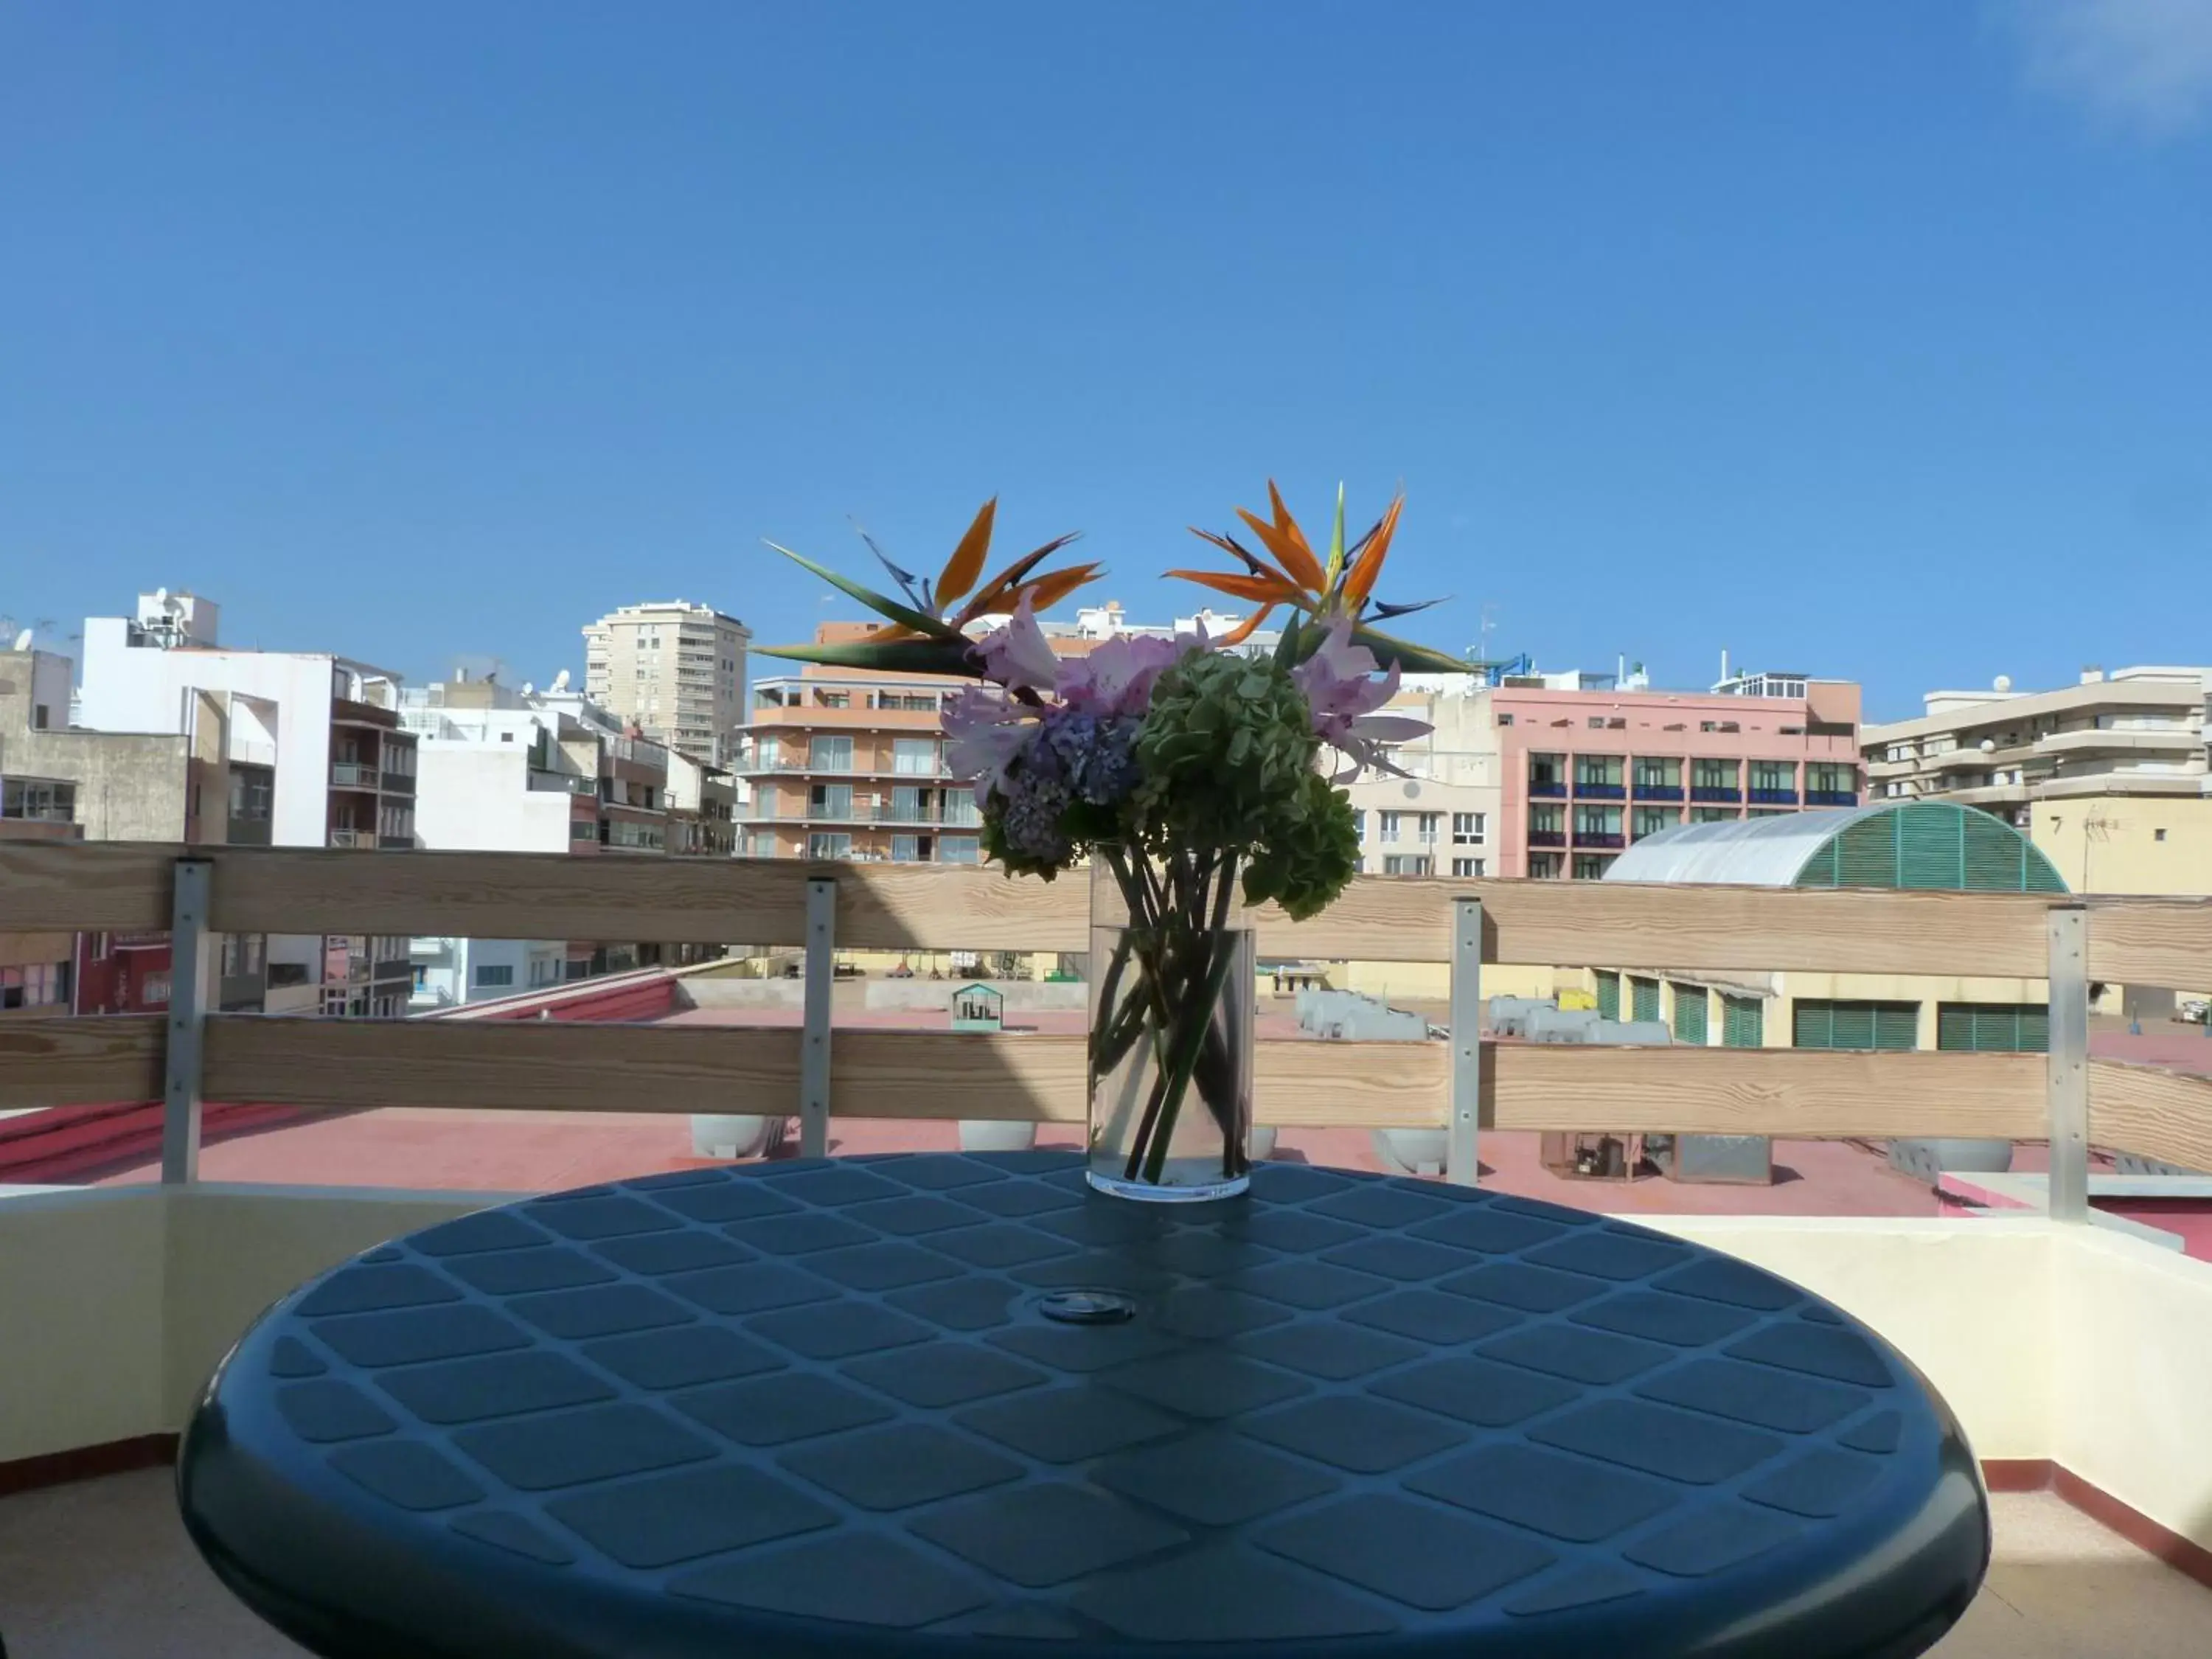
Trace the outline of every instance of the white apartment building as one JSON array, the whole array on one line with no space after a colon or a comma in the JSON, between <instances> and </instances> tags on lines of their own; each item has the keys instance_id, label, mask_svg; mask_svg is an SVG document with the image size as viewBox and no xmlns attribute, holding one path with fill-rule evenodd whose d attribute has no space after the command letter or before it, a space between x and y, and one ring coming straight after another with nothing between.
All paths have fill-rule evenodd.
<instances>
[{"instance_id":1,"label":"white apartment building","mask_svg":"<svg viewBox=\"0 0 2212 1659\"><path fill-rule=\"evenodd\" d=\"M267 842L283 847L404 848L415 845L416 741L398 725L399 675L333 653L247 651L219 644L217 605L201 597L159 590L139 596L134 617L88 618L83 628L84 669L74 720L87 730L113 732L191 734L208 697L228 705L233 764L268 769ZM404 1012L411 975L402 939L353 936L270 936L267 951L270 1011L388 1016Z\"/></svg>"},{"instance_id":2,"label":"white apartment building","mask_svg":"<svg viewBox=\"0 0 2212 1659\"><path fill-rule=\"evenodd\" d=\"M1492 874L1495 832L1503 808L1498 746L1486 681L1476 674L1418 674L1406 676L1388 712L1425 721L1433 728L1427 735L1395 748L1391 760L1411 776L1367 772L1347 787L1361 841L1360 872L1369 874L1480 878Z\"/></svg>"},{"instance_id":3,"label":"white apartment building","mask_svg":"<svg viewBox=\"0 0 2212 1659\"><path fill-rule=\"evenodd\" d=\"M622 606L581 629L586 645L586 696L655 741L707 765L726 767L734 759L745 716L745 654L750 632L742 622L711 608L679 600Z\"/></svg>"},{"instance_id":4,"label":"white apartment building","mask_svg":"<svg viewBox=\"0 0 2212 1659\"><path fill-rule=\"evenodd\" d=\"M1863 727L1861 739L1871 794L1879 799L1941 799L1990 811L2027 833L2076 892L2212 894L2212 767L2208 767L2208 689L2212 689L2212 668L2145 665L2117 670L2086 669L2076 684L2046 691L2021 691L2001 677L1989 691L1939 690L1926 693L1922 717Z\"/></svg>"}]
</instances>

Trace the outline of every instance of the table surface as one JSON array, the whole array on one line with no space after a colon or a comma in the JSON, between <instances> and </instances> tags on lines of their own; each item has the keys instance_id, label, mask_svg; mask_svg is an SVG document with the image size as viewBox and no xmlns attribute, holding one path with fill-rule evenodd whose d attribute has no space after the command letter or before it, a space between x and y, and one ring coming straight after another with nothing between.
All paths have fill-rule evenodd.
<instances>
[{"instance_id":1,"label":"table surface","mask_svg":"<svg viewBox=\"0 0 2212 1659\"><path fill-rule=\"evenodd\" d=\"M179 1499L197 1543L234 1591L325 1656L686 1659L728 1655L973 1654L977 1647L1168 1655L1262 1640L1271 1654L1911 1656L1930 1645L1972 1597L1988 1559L1986 1498L1949 1412L1893 1350L1817 1298L1733 1259L1600 1216L1427 1182L1263 1164L1247 1198L1200 1206L1142 1206L1088 1193L1075 1156L1042 1152L787 1163L657 1176L483 1211L373 1250L288 1296L242 1340L210 1386L180 1452ZM1068 1287L1113 1291L1134 1316L1106 1325L1055 1322L1043 1306Z\"/></svg>"}]
</instances>

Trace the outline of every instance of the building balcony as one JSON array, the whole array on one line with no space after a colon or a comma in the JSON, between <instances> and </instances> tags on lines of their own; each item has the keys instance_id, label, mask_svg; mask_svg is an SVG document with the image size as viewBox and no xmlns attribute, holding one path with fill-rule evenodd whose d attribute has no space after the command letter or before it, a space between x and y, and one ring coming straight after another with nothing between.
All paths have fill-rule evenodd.
<instances>
[{"instance_id":1,"label":"building balcony","mask_svg":"<svg viewBox=\"0 0 2212 1659\"><path fill-rule=\"evenodd\" d=\"M1574 787L1575 796L1579 799L1618 800L1626 799L1626 788L1619 782L1577 780Z\"/></svg>"},{"instance_id":2,"label":"building balcony","mask_svg":"<svg viewBox=\"0 0 2212 1659\"><path fill-rule=\"evenodd\" d=\"M1462 1050L1479 1063L1483 1188L1613 1213L1774 1271L1868 1323L1942 1391L1997 1491L1996 1573L1937 1659L2049 1655L2191 1659L2211 1648L2212 1597L2157 1559L2212 1569L2212 1441L2203 1436L2203 1380L2212 1364L2212 1244L2183 1239L2180 1218L2008 1209L1895 1174L1855 1142L1911 1134L2064 1141L2212 1169L2212 1079L2093 1057L2082 1036L2057 1055L1547 1046L1510 1042L1343 1044L1266 1032L1256 1048L1260 1115L1306 1164L1370 1164L1373 1128L1445 1128ZM678 1016L682 969L626 975L605 1024L468 1013L375 1025L209 1014L196 1045L203 1093L264 1115L169 1149L207 1178L150 1182L143 1145L110 1186L0 1187L0 1310L10 1334L0 1433L0 1615L26 1659L121 1659L161 1651L263 1659L297 1654L216 1586L181 1535L167 1460L209 1374L269 1303L364 1249L499 1201L465 1181L522 1193L692 1167L682 1130L635 1110L568 1132L559 1119L645 1103L674 1114L727 1111L732 1075L757 1079L747 1109L798 1109L799 1025L702 1021L703 991ZM834 875L834 939L855 952L992 949L977 918L995 918L1031 951L1080 951L1089 923L1083 883L1012 883L992 873L767 861L696 866L674 892L663 867L598 869L587 899L560 860L523 854L453 854L468 865L441 881L453 937L586 936L611 915L644 937L702 940L737 915L804 915L807 879ZM1748 939L1782 972L1891 971L2020 979L2054 971L2047 927L2021 921L2028 896L1620 886L1595 895L1572 883L1499 883L1484 957L1546 949L1616 965L1662 939L1672 974L1741 972ZM1086 1036L1073 1027L990 1035L832 1026L832 1098L806 1128L848 1152L913 1151L948 1139L941 1119L1003 1119L1060 1130L1082 1102ZM11 1020L0 1099L13 1149L42 1114L140 1099L156 1138L172 1015L112 1015L104 1021ZM32 927L166 926L175 849L116 845L13 851L0 873L0 913ZM1799 1178L1766 1188L1700 1188L1695 1215L1654 1212L1677 1187L1567 1180L1543 1170L1536 1134L1782 1134L1776 1154ZM398 936L426 911L410 860L335 860L310 888L286 859L241 851L216 864L215 903ZM2124 983L2212 981L2204 903L2091 899L2081 923L2087 960ZM1449 896L1425 884L1374 878L1341 915L1260 924L1271 960L1344 960L1380 934L1445 960ZM2058 975L2064 1025L2086 1033L2086 975ZM1801 1377L1801 1397L1872 1415L1879 1402ZM1667 1292L1623 1282L1585 1291L1629 1304ZM23 1489L138 1461L139 1474ZM599 994L566 983L534 1006ZM2087 1176L2048 1182L2093 1200Z\"/></svg>"},{"instance_id":3,"label":"building balcony","mask_svg":"<svg viewBox=\"0 0 2212 1659\"><path fill-rule=\"evenodd\" d=\"M1806 805L1814 807L1856 807L1859 803L1858 794L1852 791L1837 791L1808 790L1805 796Z\"/></svg>"},{"instance_id":4,"label":"building balcony","mask_svg":"<svg viewBox=\"0 0 2212 1659\"><path fill-rule=\"evenodd\" d=\"M892 778L910 780L917 783L954 785L957 781L933 758L926 764L915 763L881 765L859 761L839 763L820 763L809 759L780 757L769 759L740 758L731 769L737 776L779 776L812 775L838 777Z\"/></svg>"},{"instance_id":5,"label":"building balcony","mask_svg":"<svg viewBox=\"0 0 2212 1659\"><path fill-rule=\"evenodd\" d=\"M1794 788L1770 788L1753 787L1748 792L1750 803L1758 805L1796 805L1799 804L1798 792Z\"/></svg>"},{"instance_id":6,"label":"building balcony","mask_svg":"<svg viewBox=\"0 0 2212 1659\"><path fill-rule=\"evenodd\" d=\"M980 813L969 801L966 805L939 809L922 808L908 809L879 805L854 805L840 811L822 807L787 808L773 811L757 805L737 810L736 822L755 825L832 823L898 825L979 829Z\"/></svg>"},{"instance_id":7,"label":"building balcony","mask_svg":"<svg viewBox=\"0 0 2212 1659\"><path fill-rule=\"evenodd\" d=\"M234 814L228 821L225 837L227 844L235 846L268 847L272 843L272 823L269 817L250 817Z\"/></svg>"},{"instance_id":8,"label":"building balcony","mask_svg":"<svg viewBox=\"0 0 2212 1659\"><path fill-rule=\"evenodd\" d=\"M1638 782L1633 785L1633 799L1639 801L1680 803L1685 798L1682 786Z\"/></svg>"},{"instance_id":9,"label":"building balcony","mask_svg":"<svg viewBox=\"0 0 2212 1659\"><path fill-rule=\"evenodd\" d=\"M1411 959L1462 970L1559 952L1618 969L1664 950L1668 976L1861 973L2051 981L2053 1054L1669 1047L1628 1049L1495 1042L1331 1042L1261 1029L1257 1109L1296 1160L1371 1167L1375 1128L1444 1129L1460 1090L1479 1089L1482 1188L1633 1219L1780 1273L1872 1327L1942 1392L1998 1492L1996 1574L1936 1659L2045 1655L2190 1659L2212 1650L2212 1597L2090 1516L2200 1573L2212 1568L2212 1440L2203 1433L2203 1378L2212 1371L2212 1261L2185 1194L2148 1220L2088 1206L2098 1190L2072 1161L2048 1182L2055 1216L1899 1176L1856 1143L1910 1136L2049 1142L2212 1169L2212 1077L2122 1062L2090 1046L2087 971L2132 985L2212 983L2212 902L2019 895L1498 883L1485 893L1485 927L1455 964L1449 893L1424 883L1363 878L1354 902L1302 924L1261 915L1263 959L1352 960L1384 939ZM748 1078L747 1109L799 1111L800 1024L706 1020L708 984L680 969L628 975L603 1021L447 1015L376 1024L210 1014L185 1048L167 1047L179 1014L9 1020L0 1158L52 1112L137 1110L153 1129L100 1186L0 1186L0 1327L10 1334L1 1404L0 1611L10 1650L31 1659L109 1659L167 1652L257 1659L297 1654L233 1602L189 1553L163 1462L209 1375L259 1311L305 1281L373 1245L519 1194L694 1167L681 1127L627 1108L726 1112L731 1077ZM678 944L799 924L811 878L834 878L832 936L848 951L994 951L1079 953L1089 938L1085 884L1012 882L993 872L750 860L593 868L588 894L562 859L459 853L440 875L440 926L455 938L587 938L617 916L625 933ZM982 1035L831 1024L831 1097L804 1132L848 1153L914 1150L949 1140L948 1119L1038 1123L1063 1145L1079 1133L1087 1044L1079 1010L1066 1027ZM118 843L15 848L0 867L0 913L24 929L158 932L173 918L174 848ZM404 936L427 914L419 860L331 860L303 883L295 856L246 850L217 860L212 903L302 933ZM1537 1150L1540 1134L1766 1135L1796 1179L1771 1189L1709 1186L1687 1195L1701 1214L1655 1213L1678 1190L1656 1176L1626 1185L1548 1174ZM170 1152L202 1179L150 1180L166 1072L194 1056L213 1131L204 1146L180 1113ZM142 1473L21 1491L138 1460ZM1649 1300L1649 1286L1625 1283L1588 1291ZM261 1112L226 1139L219 1112ZM1804 1398L1840 1391L1801 1378Z\"/></svg>"},{"instance_id":10,"label":"building balcony","mask_svg":"<svg viewBox=\"0 0 2212 1659\"><path fill-rule=\"evenodd\" d=\"M331 763L330 775L331 787L337 788L374 792L379 787L380 772L375 765L350 762L339 761Z\"/></svg>"},{"instance_id":11,"label":"building balcony","mask_svg":"<svg viewBox=\"0 0 2212 1659\"><path fill-rule=\"evenodd\" d=\"M1565 799L1568 793L1567 786L1563 780L1547 780L1531 779L1527 788L1530 797L1549 799Z\"/></svg>"},{"instance_id":12,"label":"building balcony","mask_svg":"<svg viewBox=\"0 0 2212 1659\"><path fill-rule=\"evenodd\" d=\"M1692 803L1739 805L1742 802L1742 791L1734 787L1703 786L1693 785L1690 791L1690 799Z\"/></svg>"},{"instance_id":13,"label":"building balcony","mask_svg":"<svg viewBox=\"0 0 2212 1659\"><path fill-rule=\"evenodd\" d=\"M379 839L376 832L348 827L335 827L329 830L329 844L331 848L374 850Z\"/></svg>"},{"instance_id":14,"label":"building balcony","mask_svg":"<svg viewBox=\"0 0 2212 1659\"><path fill-rule=\"evenodd\" d=\"M563 793L595 797L598 791L598 779L587 775L532 769L528 775L527 784L530 790L537 792Z\"/></svg>"},{"instance_id":15,"label":"building balcony","mask_svg":"<svg viewBox=\"0 0 2212 1659\"><path fill-rule=\"evenodd\" d=\"M386 769L380 773L380 785L384 793L410 796L416 794L416 776L412 774Z\"/></svg>"},{"instance_id":16,"label":"building balcony","mask_svg":"<svg viewBox=\"0 0 2212 1659\"><path fill-rule=\"evenodd\" d=\"M1528 833L1528 845L1533 848L1564 848L1567 843L1566 832L1563 830L1531 829Z\"/></svg>"},{"instance_id":17,"label":"building balcony","mask_svg":"<svg viewBox=\"0 0 2212 1659\"><path fill-rule=\"evenodd\" d=\"M1618 831L1589 831L1577 829L1573 834L1573 846L1578 849L1620 849L1627 845L1627 836Z\"/></svg>"}]
</instances>

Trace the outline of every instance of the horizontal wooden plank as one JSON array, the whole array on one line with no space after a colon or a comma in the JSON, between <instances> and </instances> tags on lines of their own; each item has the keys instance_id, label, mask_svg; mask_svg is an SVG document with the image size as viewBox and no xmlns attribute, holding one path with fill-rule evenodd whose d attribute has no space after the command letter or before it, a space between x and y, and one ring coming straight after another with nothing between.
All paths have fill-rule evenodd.
<instances>
[{"instance_id":1,"label":"horizontal wooden plank","mask_svg":"<svg viewBox=\"0 0 2212 1659\"><path fill-rule=\"evenodd\" d=\"M2212 1079L2165 1069L2095 1059L2090 1063L2090 1139L2097 1146L2154 1158L2195 1170L2212 1171Z\"/></svg>"},{"instance_id":2,"label":"horizontal wooden plank","mask_svg":"<svg viewBox=\"0 0 2212 1659\"><path fill-rule=\"evenodd\" d=\"M163 1095L164 1019L157 1014L68 1018L0 1016L0 1110L155 1101Z\"/></svg>"},{"instance_id":3,"label":"horizontal wooden plank","mask_svg":"<svg viewBox=\"0 0 2212 1659\"><path fill-rule=\"evenodd\" d=\"M796 1109L800 1034L794 1029L537 1022L377 1021L220 1015L210 1018L204 1049L204 1094L213 1100L276 1102L322 1109L404 1106L449 1109L763 1114Z\"/></svg>"},{"instance_id":4,"label":"horizontal wooden plank","mask_svg":"<svg viewBox=\"0 0 2212 1659\"><path fill-rule=\"evenodd\" d=\"M1325 959L1449 961L1453 897L1479 896L1485 907L1486 960L1516 964L1635 967L1691 970L1795 970L2035 977L2047 972L2046 897L2033 895L1818 890L1539 880L1460 881L1374 877L1358 881L1323 915L1303 924L1262 925L1261 952Z\"/></svg>"},{"instance_id":5,"label":"horizontal wooden plank","mask_svg":"<svg viewBox=\"0 0 2212 1659\"><path fill-rule=\"evenodd\" d=\"M2185 991L2212 991L2212 899L2092 898L2087 925L2088 973L2093 979L2111 983L2152 986Z\"/></svg>"},{"instance_id":6,"label":"horizontal wooden plank","mask_svg":"<svg viewBox=\"0 0 2212 1659\"><path fill-rule=\"evenodd\" d=\"M1900 1053L1682 1047L1650 1048L1504 1043L1489 1050L1492 1122L1501 1129L1582 1129L1638 1133L1741 1133L1806 1139L1919 1137L2039 1139L2045 1134L2045 1060L2039 1055L1925 1051Z\"/></svg>"},{"instance_id":7,"label":"horizontal wooden plank","mask_svg":"<svg viewBox=\"0 0 2212 1659\"><path fill-rule=\"evenodd\" d=\"M173 861L182 849L153 843L23 842L0 840L0 933L60 930L131 932L166 929L170 926Z\"/></svg>"},{"instance_id":8,"label":"horizontal wooden plank","mask_svg":"<svg viewBox=\"0 0 2212 1659\"><path fill-rule=\"evenodd\" d=\"M0 842L0 931L68 927L128 931L167 926L173 860L185 854L215 860L214 921L224 932L422 934L794 945L802 939L805 880L828 875L839 883L837 941L846 948L1076 951L1086 948L1087 883L1016 880L988 869L767 860L424 851L395 852ZM1322 916L1293 925L1270 908L1258 914L1262 954L1328 960L1448 961L1452 898L1475 896L1485 902L1486 960L1541 965L1613 965L1704 971L1818 971L2040 977L2047 966L2044 896L1362 878ZM2100 980L2196 988L2212 982L2212 901L2097 900L2090 929L2091 974Z\"/></svg>"},{"instance_id":9,"label":"horizontal wooden plank","mask_svg":"<svg viewBox=\"0 0 2212 1659\"><path fill-rule=\"evenodd\" d=\"M400 1106L495 1109L775 1113L797 1107L799 1032L790 1028L293 1020L222 1015L210 1022L206 1088L210 1097L335 1109ZM1803 1138L1915 1135L2033 1139L2043 1134L2043 1062L2038 1056L1948 1054L1872 1054L1776 1049L1621 1048L1504 1044L1486 1048L1486 1119L1496 1128L1772 1134ZM836 1034L831 1071L833 1115L898 1119L986 1119L1072 1122L1083 1119L1083 1040L1080 1036L846 1030ZM1280 1127L1425 1127L1444 1122L1449 1060L1446 1045L1290 1041L1258 1045L1255 1094L1259 1121Z\"/></svg>"}]
</instances>

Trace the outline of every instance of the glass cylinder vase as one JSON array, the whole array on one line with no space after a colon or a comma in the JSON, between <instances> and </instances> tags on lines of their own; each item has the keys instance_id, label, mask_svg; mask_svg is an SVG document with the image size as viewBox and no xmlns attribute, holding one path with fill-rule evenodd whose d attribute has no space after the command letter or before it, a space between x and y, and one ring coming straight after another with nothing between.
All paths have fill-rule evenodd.
<instances>
[{"instance_id":1,"label":"glass cylinder vase","mask_svg":"<svg viewBox=\"0 0 2212 1659\"><path fill-rule=\"evenodd\" d=\"M1196 859L1155 860L1127 849L1111 848L1093 856L1091 890L1088 1180L1094 1188L1118 1196L1152 1201L1197 1201L1233 1197L1249 1184L1256 969L1253 930L1236 896L1235 871L1222 863Z\"/></svg>"}]
</instances>

